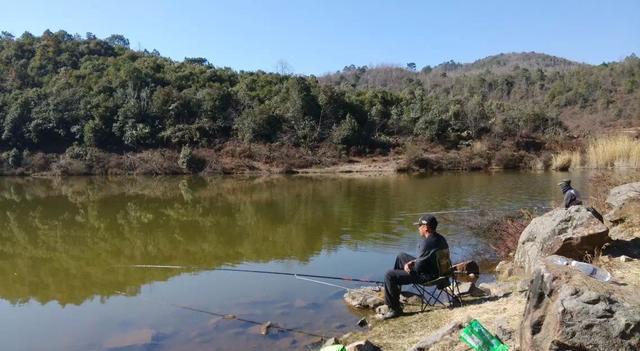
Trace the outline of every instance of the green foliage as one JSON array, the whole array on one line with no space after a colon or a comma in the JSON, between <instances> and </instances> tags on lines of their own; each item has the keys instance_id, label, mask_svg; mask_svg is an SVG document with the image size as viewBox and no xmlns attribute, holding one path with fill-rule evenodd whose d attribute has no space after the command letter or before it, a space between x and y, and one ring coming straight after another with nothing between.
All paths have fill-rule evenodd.
<instances>
[{"instance_id":1,"label":"green foliage","mask_svg":"<svg viewBox=\"0 0 640 351\"><path fill-rule=\"evenodd\" d=\"M193 152L193 149L189 146L184 145L181 149L178 159L178 166L184 170L195 173L202 171L205 167L206 161L200 157L196 156Z\"/></svg>"},{"instance_id":2,"label":"green foliage","mask_svg":"<svg viewBox=\"0 0 640 351\"><path fill-rule=\"evenodd\" d=\"M193 164L193 150L188 146L183 146L179 155L178 164L181 168L186 170L190 169Z\"/></svg>"},{"instance_id":3,"label":"green foliage","mask_svg":"<svg viewBox=\"0 0 640 351\"><path fill-rule=\"evenodd\" d=\"M27 33L17 37L3 31L0 37L0 152L14 149L61 153L73 145L117 152L154 148L211 147L230 141L286 144L311 149L322 143L333 142L345 148L376 149L379 142L419 136L453 149L486 137L518 137L532 134L543 138L566 130L557 116L570 109L612 112L616 119L632 121L640 109L639 97L640 61L634 54L621 62L594 67L535 53L497 55L466 65L450 61L432 68L428 66L418 72L414 62L402 67L346 66L342 71L319 78L262 72L239 72L213 65L205 58L189 58L179 63L154 53L130 51L128 39L121 35L113 35L103 40L90 33L83 38L60 31L46 31L40 37Z\"/></svg>"},{"instance_id":4,"label":"green foliage","mask_svg":"<svg viewBox=\"0 0 640 351\"><path fill-rule=\"evenodd\" d=\"M18 149L14 148L8 152L6 157L8 164L12 167L16 168L21 166L22 160L22 154Z\"/></svg>"},{"instance_id":5,"label":"green foliage","mask_svg":"<svg viewBox=\"0 0 640 351\"><path fill-rule=\"evenodd\" d=\"M349 148L360 144L362 137L360 127L354 117L350 114L348 114L345 119L341 121L338 127L334 129L332 136L332 140L335 144L345 148Z\"/></svg>"}]
</instances>

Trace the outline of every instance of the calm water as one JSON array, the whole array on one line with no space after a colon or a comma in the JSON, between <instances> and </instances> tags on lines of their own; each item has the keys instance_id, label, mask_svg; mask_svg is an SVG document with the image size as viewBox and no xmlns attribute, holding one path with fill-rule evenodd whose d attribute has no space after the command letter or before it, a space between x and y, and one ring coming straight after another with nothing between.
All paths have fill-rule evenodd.
<instances>
[{"instance_id":1,"label":"calm water","mask_svg":"<svg viewBox=\"0 0 640 351\"><path fill-rule=\"evenodd\" d=\"M567 173L438 174L430 177L393 176L368 178L292 177L257 179L205 178L78 178L56 179L0 178L0 343L2 350L303 350L313 338L282 332L261 336L256 325L174 307L178 305L265 322L335 337L352 330L360 315L342 303L343 290L287 277L215 271L221 267L360 277L381 280L398 251L414 252L418 236L412 224L421 212L467 209L501 209L548 205L562 198L555 184ZM483 235L472 234L468 225L478 213L441 214L439 231L447 237L454 261L475 259L489 265L496 260ZM152 342L142 347L123 347L135 337L152 334ZM135 264L182 265L190 269L132 268ZM574 184L581 189L583 176L573 174Z\"/></svg>"}]
</instances>

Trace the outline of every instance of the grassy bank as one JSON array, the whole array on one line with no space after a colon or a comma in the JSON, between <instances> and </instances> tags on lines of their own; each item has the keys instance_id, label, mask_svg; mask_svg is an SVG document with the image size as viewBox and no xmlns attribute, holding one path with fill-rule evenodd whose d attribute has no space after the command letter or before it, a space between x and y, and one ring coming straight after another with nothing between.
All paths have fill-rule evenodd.
<instances>
[{"instance_id":1,"label":"grassy bank","mask_svg":"<svg viewBox=\"0 0 640 351\"><path fill-rule=\"evenodd\" d=\"M555 170L565 171L569 169L583 168L602 169L636 169L640 168L640 141L637 136L624 135L601 136L588 141L584 150L567 150L561 151L553 155L551 163L551 168Z\"/></svg>"}]
</instances>

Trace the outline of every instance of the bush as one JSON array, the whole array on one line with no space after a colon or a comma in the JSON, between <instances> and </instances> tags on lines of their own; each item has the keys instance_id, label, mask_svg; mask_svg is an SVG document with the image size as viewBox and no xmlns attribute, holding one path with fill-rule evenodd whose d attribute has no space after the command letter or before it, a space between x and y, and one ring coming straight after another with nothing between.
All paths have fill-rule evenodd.
<instances>
[{"instance_id":1,"label":"bush","mask_svg":"<svg viewBox=\"0 0 640 351\"><path fill-rule=\"evenodd\" d=\"M192 150L193 149L188 146L183 146L179 155L178 161L178 165L183 169L185 170L189 170L191 165L193 161L193 154Z\"/></svg>"},{"instance_id":2,"label":"bush","mask_svg":"<svg viewBox=\"0 0 640 351\"><path fill-rule=\"evenodd\" d=\"M51 169L54 174L62 176L87 175L89 174L86 163L82 161L74 159L63 157L57 162L52 165Z\"/></svg>"},{"instance_id":3,"label":"bush","mask_svg":"<svg viewBox=\"0 0 640 351\"><path fill-rule=\"evenodd\" d=\"M205 160L195 156L191 147L187 146L183 146L179 155L177 163L180 168L187 171L196 173L202 171L206 164Z\"/></svg>"},{"instance_id":4,"label":"bush","mask_svg":"<svg viewBox=\"0 0 640 351\"><path fill-rule=\"evenodd\" d=\"M23 158L22 157L22 153L16 148L14 148L8 152L6 158L8 162L9 165L14 168L17 168L21 166Z\"/></svg>"},{"instance_id":5,"label":"bush","mask_svg":"<svg viewBox=\"0 0 640 351\"><path fill-rule=\"evenodd\" d=\"M500 216L484 217L477 222L471 225L473 231L481 235L488 237L491 247L495 250L497 255L501 258L507 258L516 251L519 239L523 231L529 224L534 217L531 212L524 210Z\"/></svg>"},{"instance_id":6,"label":"bush","mask_svg":"<svg viewBox=\"0 0 640 351\"><path fill-rule=\"evenodd\" d=\"M512 150L500 150L495 154L493 162L494 166L499 168L508 169L516 169L521 168L525 157L526 153L520 152L515 152Z\"/></svg>"},{"instance_id":7,"label":"bush","mask_svg":"<svg viewBox=\"0 0 640 351\"><path fill-rule=\"evenodd\" d=\"M345 119L341 121L338 127L332 132L331 139L335 144L346 149L348 149L354 146L361 144L361 137L360 128L358 123L354 117L350 114L348 114Z\"/></svg>"}]
</instances>

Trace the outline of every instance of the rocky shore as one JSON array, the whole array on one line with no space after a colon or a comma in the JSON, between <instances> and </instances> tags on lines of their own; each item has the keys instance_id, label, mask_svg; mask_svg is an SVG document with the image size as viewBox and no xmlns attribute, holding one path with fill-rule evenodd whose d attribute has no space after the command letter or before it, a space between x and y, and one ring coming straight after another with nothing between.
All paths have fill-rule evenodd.
<instances>
[{"instance_id":1,"label":"rocky shore","mask_svg":"<svg viewBox=\"0 0 640 351\"><path fill-rule=\"evenodd\" d=\"M341 340L331 340L352 346L348 350L455 350L472 350L458 338L461 329L470 319L477 319L513 350L640 350L640 342L640 266L640 182L615 187L609 192L604 223L599 220L584 206L574 206L568 209L555 209L533 220L522 233L512 259L501 262L496 268L496 283L480 284L476 293L464 296L464 306L452 308L434 308L420 313L420 304L410 298L405 301L405 315L394 320L376 321L372 316L363 331L347 335ZM570 265L559 265L550 255L562 256L570 260L587 262L610 273L612 277L609 281L602 281L589 276ZM369 296L360 308L374 307L380 304Z\"/></svg>"}]
</instances>

